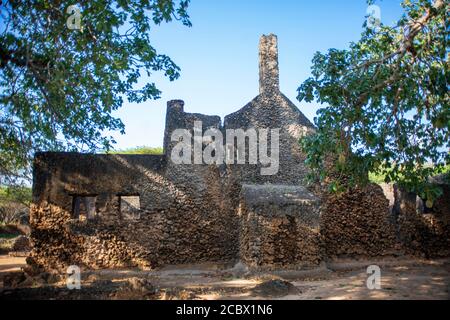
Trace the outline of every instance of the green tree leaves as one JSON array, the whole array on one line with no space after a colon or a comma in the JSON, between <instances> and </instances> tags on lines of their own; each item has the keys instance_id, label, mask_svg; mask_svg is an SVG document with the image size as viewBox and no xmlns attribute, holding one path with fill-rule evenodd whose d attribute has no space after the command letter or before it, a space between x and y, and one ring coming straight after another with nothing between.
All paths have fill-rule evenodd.
<instances>
[{"instance_id":1,"label":"green tree leaves","mask_svg":"<svg viewBox=\"0 0 450 320\"><path fill-rule=\"evenodd\" d=\"M180 68L167 56L159 53L151 44L149 30L160 23L176 20L187 26L191 26L187 12L189 1L164 0L98 1L77 1L81 16L80 29L68 29L66 22L70 15L65 11L74 2L35 0L26 2L1 1L0 46L0 175L6 177L29 176L29 166L34 152L38 150L64 150L93 151L99 149L108 149L115 140L103 135L104 130L124 131L124 124L112 115L113 111L121 107L125 98L134 103L159 98L160 92L154 83L149 83L139 88L135 87L142 74L150 75L155 72L162 72L171 80L178 79Z\"/></svg>"},{"instance_id":2,"label":"green tree leaves","mask_svg":"<svg viewBox=\"0 0 450 320\"><path fill-rule=\"evenodd\" d=\"M382 25L376 30L366 27L359 41L351 44L347 50L330 49L327 53L316 53L311 69L312 77L306 80L298 89L298 100L309 102L315 100L325 106L319 110L316 120L317 134L306 138L301 142L308 155L307 161L311 167L315 178L332 181L332 186L339 185L350 186L367 183L369 173L382 174L387 182L395 181L412 191L425 194L425 198L433 200L440 192L428 184L428 176L441 172L450 161L449 148L450 113L449 108L449 65L447 19L448 11L447 4L442 0L402 1L406 13L394 27Z\"/></svg>"}]
</instances>

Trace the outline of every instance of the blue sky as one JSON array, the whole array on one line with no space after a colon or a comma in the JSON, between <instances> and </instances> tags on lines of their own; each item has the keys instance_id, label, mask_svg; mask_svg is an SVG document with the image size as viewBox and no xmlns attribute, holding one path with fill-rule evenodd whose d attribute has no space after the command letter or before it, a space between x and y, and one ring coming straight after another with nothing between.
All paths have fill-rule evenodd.
<instances>
[{"instance_id":1,"label":"blue sky","mask_svg":"<svg viewBox=\"0 0 450 320\"><path fill-rule=\"evenodd\" d=\"M316 51L325 51L331 48L346 48L350 41L358 40L368 7L365 0L316 0L191 0L189 12L193 26L189 28L177 22L156 26L151 32L152 45L161 53L169 55L181 69L181 77L172 83L161 74L153 74L150 78L142 77L141 84L154 81L162 92L161 99L149 101L139 104L127 103L113 115L121 118L126 127L126 134L111 133L117 142L115 149L121 149L144 145L156 147L162 145L165 120L166 102L173 99L181 99L185 101L185 111L190 112L218 115L222 117L241 108L258 94L258 44L260 35L273 33L278 36L280 79L281 91L296 104L309 119L313 120L318 108L317 104L300 103L295 99L298 86L309 76L312 57ZM392 24L402 15L401 0L385 0L377 3L381 10L381 19L384 24Z\"/></svg>"}]
</instances>

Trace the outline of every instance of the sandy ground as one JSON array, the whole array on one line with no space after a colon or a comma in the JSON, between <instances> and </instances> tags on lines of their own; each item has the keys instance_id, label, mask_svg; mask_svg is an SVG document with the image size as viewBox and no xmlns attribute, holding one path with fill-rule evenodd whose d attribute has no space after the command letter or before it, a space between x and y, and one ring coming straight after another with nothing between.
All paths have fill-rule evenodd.
<instances>
[{"instance_id":1,"label":"sandy ground","mask_svg":"<svg viewBox=\"0 0 450 320\"><path fill-rule=\"evenodd\" d=\"M119 270L84 271L82 275L82 290L67 290L64 280L51 284L36 283L11 289L3 287L3 282L0 283L0 299L142 299L236 299L240 300L251 299L337 300L380 299L400 300L411 299L431 299L450 300L450 259L434 260L403 259L398 258L369 261L342 260L325 264L316 270L248 274L232 269L224 270L216 265L204 265L168 267L157 271ZM133 277L148 279L155 289L155 294L142 296L137 292L123 291L124 284ZM290 282L294 288L284 293L267 291L262 294L255 294L254 287L271 279L276 279ZM25 264L25 259L0 255L0 282L8 273L19 272ZM375 264L381 267L381 290L369 290L366 284L368 277L367 266Z\"/></svg>"},{"instance_id":2,"label":"sandy ground","mask_svg":"<svg viewBox=\"0 0 450 320\"><path fill-rule=\"evenodd\" d=\"M25 261L25 257L14 257L7 255L0 255L0 274L8 273L9 272L20 271L22 267L26 265Z\"/></svg>"}]
</instances>

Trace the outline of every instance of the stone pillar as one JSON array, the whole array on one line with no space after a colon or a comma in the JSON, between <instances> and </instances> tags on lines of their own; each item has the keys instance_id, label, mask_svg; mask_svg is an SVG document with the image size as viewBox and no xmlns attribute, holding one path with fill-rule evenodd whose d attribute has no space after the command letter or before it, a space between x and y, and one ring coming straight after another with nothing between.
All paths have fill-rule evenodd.
<instances>
[{"instance_id":1,"label":"stone pillar","mask_svg":"<svg viewBox=\"0 0 450 320\"><path fill-rule=\"evenodd\" d=\"M279 90L279 76L278 57L277 36L272 34L261 36L260 40L259 49L259 78L260 94L271 93L277 93Z\"/></svg>"},{"instance_id":2,"label":"stone pillar","mask_svg":"<svg viewBox=\"0 0 450 320\"><path fill-rule=\"evenodd\" d=\"M172 100L167 102L166 120L164 136L163 145L164 154L171 156L170 155L170 150L171 134L173 130L180 128L184 128L184 100Z\"/></svg>"}]
</instances>

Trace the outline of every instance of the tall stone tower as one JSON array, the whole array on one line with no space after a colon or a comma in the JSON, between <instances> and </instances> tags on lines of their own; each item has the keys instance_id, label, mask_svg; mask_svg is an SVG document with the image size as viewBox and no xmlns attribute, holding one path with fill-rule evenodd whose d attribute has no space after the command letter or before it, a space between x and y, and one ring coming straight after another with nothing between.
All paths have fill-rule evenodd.
<instances>
[{"instance_id":1,"label":"tall stone tower","mask_svg":"<svg viewBox=\"0 0 450 320\"><path fill-rule=\"evenodd\" d=\"M224 129L279 129L279 170L277 174L268 176L261 176L259 166L241 166L234 169L239 180L245 183L272 183L292 185L302 184L307 174L308 170L304 162L305 156L300 149L299 140L303 135L314 131L314 126L292 102L280 91L278 53L278 43L276 35L270 34L261 36L259 43L259 95L238 111L225 117Z\"/></svg>"},{"instance_id":2,"label":"tall stone tower","mask_svg":"<svg viewBox=\"0 0 450 320\"><path fill-rule=\"evenodd\" d=\"M277 36L272 34L261 36L259 46L259 88L260 94L270 93L274 94L274 93L279 91L279 78L278 55Z\"/></svg>"}]
</instances>

